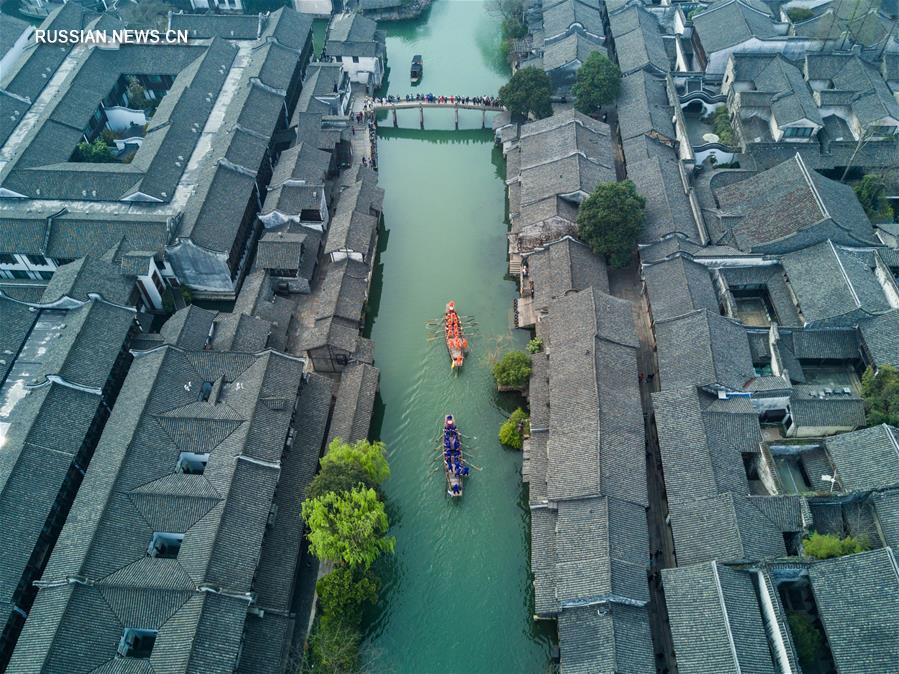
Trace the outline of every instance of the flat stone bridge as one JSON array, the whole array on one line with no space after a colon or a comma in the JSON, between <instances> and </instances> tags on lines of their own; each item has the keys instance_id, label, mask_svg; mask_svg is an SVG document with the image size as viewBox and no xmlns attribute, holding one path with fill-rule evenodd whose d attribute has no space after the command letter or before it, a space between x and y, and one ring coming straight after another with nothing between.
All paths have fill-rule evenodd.
<instances>
[{"instance_id":1,"label":"flat stone bridge","mask_svg":"<svg viewBox=\"0 0 899 674\"><path fill-rule=\"evenodd\" d=\"M424 110L430 108L453 109L455 129L459 129L459 110L477 110L482 111L482 128L486 128L486 112L502 112L507 109L503 106L495 103L491 104L470 102L461 102L457 100L432 101L422 100L401 100L392 102L372 100L369 103L369 110L375 111L386 110L392 111L393 126L397 128L397 110L406 109L417 109L419 113L419 121L421 130L425 128L424 117Z\"/></svg>"}]
</instances>

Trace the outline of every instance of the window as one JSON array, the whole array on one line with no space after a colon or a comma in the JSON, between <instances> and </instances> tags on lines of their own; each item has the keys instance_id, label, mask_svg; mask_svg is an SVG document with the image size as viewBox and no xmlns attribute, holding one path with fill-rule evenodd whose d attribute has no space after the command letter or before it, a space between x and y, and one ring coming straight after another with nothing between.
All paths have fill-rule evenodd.
<instances>
[{"instance_id":1,"label":"window","mask_svg":"<svg viewBox=\"0 0 899 674\"><path fill-rule=\"evenodd\" d=\"M810 138L814 130L812 127L788 127L784 129L784 138Z\"/></svg>"},{"instance_id":2,"label":"window","mask_svg":"<svg viewBox=\"0 0 899 674\"><path fill-rule=\"evenodd\" d=\"M147 549L147 555L151 557L158 558L173 559L177 558L185 534L178 533L162 532L154 532Z\"/></svg>"},{"instance_id":3,"label":"window","mask_svg":"<svg viewBox=\"0 0 899 674\"><path fill-rule=\"evenodd\" d=\"M11 265L19 264L15 256L11 254L0 254L0 264Z\"/></svg>"},{"instance_id":4,"label":"window","mask_svg":"<svg viewBox=\"0 0 899 674\"><path fill-rule=\"evenodd\" d=\"M353 56L352 58L352 62L355 63L359 63L359 57L357 56Z\"/></svg>"},{"instance_id":5,"label":"window","mask_svg":"<svg viewBox=\"0 0 899 674\"><path fill-rule=\"evenodd\" d=\"M37 266L47 266L47 261L45 257L38 255L30 255L25 255L30 264Z\"/></svg>"},{"instance_id":6,"label":"window","mask_svg":"<svg viewBox=\"0 0 899 674\"><path fill-rule=\"evenodd\" d=\"M27 272L23 270L10 270L11 273L14 279L29 279L31 278Z\"/></svg>"},{"instance_id":7,"label":"window","mask_svg":"<svg viewBox=\"0 0 899 674\"><path fill-rule=\"evenodd\" d=\"M341 61L342 63L342 56L340 55L338 55L334 57L336 62L340 63Z\"/></svg>"},{"instance_id":8,"label":"window","mask_svg":"<svg viewBox=\"0 0 899 674\"><path fill-rule=\"evenodd\" d=\"M874 136L886 136L895 135L897 130L897 126L885 125L878 126L874 126L870 127L870 134Z\"/></svg>"},{"instance_id":9,"label":"window","mask_svg":"<svg viewBox=\"0 0 899 674\"><path fill-rule=\"evenodd\" d=\"M135 658L149 658L152 652L158 632L159 630L135 628L124 628L118 647L118 652L122 657Z\"/></svg>"},{"instance_id":10,"label":"window","mask_svg":"<svg viewBox=\"0 0 899 674\"><path fill-rule=\"evenodd\" d=\"M187 474L203 474L209 459L209 453L180 452L176 468L176 472Z\"/></svg>"}]
</instances>

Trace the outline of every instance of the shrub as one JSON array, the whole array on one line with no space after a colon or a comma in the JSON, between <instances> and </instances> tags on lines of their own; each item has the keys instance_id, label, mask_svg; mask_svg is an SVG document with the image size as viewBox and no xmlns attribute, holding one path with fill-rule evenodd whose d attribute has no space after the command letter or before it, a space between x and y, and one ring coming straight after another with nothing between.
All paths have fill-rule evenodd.
<instances>
[{"instance_id":1,"label":"shrub","mask_svg":"<svg viewBox=\"0 0 899 674\"><path fill-rule=\"evenodd\" d=\"M310 551L319 559L340 562L352 567L360 566L367 569L383 552L392 552L395 546L395 539L386 535L389 525L384 506L373 489L358 487L348 492L329 492L318 498L305 500L302 505L302 516L310 530L307 536L310 544Z\"/></svg>"},{"instance_id":2,"label":"shrub","mask_svg":"<svg viewBox=\"0 0 899 674\"><path fill-rule=\"evenodd\" d=\"M530 354L535 354L541 351L543 347L543 343L542 339L538 338L534 338L528 342L527 349Z\"/></svg>"},{"instance_id":3,"label":"shrub","mask_svg":"<svg viewBox=\"0 0 899 674\"><path fill-rule=\"evenodd\" d=\"M806 614L795 611L789 611L787 618L791 633L800 659L800 663L803 668L813 669L817 659L817 655L823 648L823 638L813 619Z\"/></svg>"},{"instance_id":4,"label":"shrub","mask_svg":"<svg viewBox=\"0 0 899 674\"><path fill-rule=\"evenodd\" d=\"M600 183L589 197L580 205L577 217L578 235L596 254L606 256L613 267L622 267L627 265L635 249L638 236L642 227L645 205L645 199L637 193L633 182L628 180L622 182Z\"/></svg>"},{"instance_id":5,"label":"shrub","mask_svg":"<svg viewBox=\"0 0 899 674\"><path fill-rule=\"evenodd\" d=\"M820 560L852 554L868 550L870 546L864 538L856 538L849 536L842 538L835 535L814 532L808 537L803 540L803 550L806 555Z\"/></svg>"},{"instance_id":6,"label":"shrub","mask_svg":"<svg viewBox=\"0 0 899 674\"><path fill-rule=\"evenodd\" d=\"M386 446L381 442L370 443L366 440L361 440L351 445L338 438L330 443L327 454L321 460L322 469L331 464L337 464L345 466L356 465L366 472L372 486L379 485L390 476L390 471L386 456Z\"/></svg>"},{"instance_id":7,"label":"shrub","mask_svg":"<svg viewBox=\"0 0 899 674\"><path fill-rule=\"evenodd\" d=\"M523 445L523 435L529 434L529 419L524 409L518 408L512 414L500 427L498 435L500 443L508 447L515 449L521 449Z\"/></svg>"},{"instance_id":8,"label":"shrub","mask_svg":"<svg viewBox=\"0 0 899 674\"><path fill-rule=\"evenodd\" d=\"M73 154L72 161L78 162L97 163L111 163L117 161L110 146L104 141L102 137L99 137L91 143L83 141L78 144Z\"/></svg>"},{"instance_id":9,"label":"shrub","mask_svg":"<svg viewBox=\"0 0 899 674\"><path fill-rule=\"evenodd\" d=\"M736 138L730 121L728 109L725 107L720 107L713 113L713 126L715 134L719 137L720 143L732 146L736 144Z\"/></svg>"},{"instance_id":10,"label":"shrub","mask_svg":"<svg viewBox=\"0 0 899 674\"><path fill-rule=\"evenodd\" d=\"M899 426L899 370L890 365L883 365L876 372L869 366L862 377L862 396L865 402L866 417L869 425L877 425L883 423Z\"/></svg>"},{"instance_id":11,"label":"shrub","mask_svg":"<svg viewBox=\"0 0 899 674\"><path fill-rule=\"evenodd\" d=\"M809 9L802 7L794 7L786 10L786 13L791 22L798 23L805 21L814 17L814 13Z\"/></svg>"},{"instance_id":12,"label":"shrub","mask_svg":"<svg viewBox=\"0 0 899 674\"><path fill-rule=\"evenodd\" d=\"M499 92L499 98L512 114L519 118L527 117L530 112L539 119L552 115L551 95L552 89L549 78L543 70L533 67L527 67L517 70L507 84L502 87Z\"/></svg>"},{"instance_id":13,"label":"shrub","mask_svg":"<svg viewBox=\"0 0 899 674\"><path fill-rule=\"evenodd\" d=\"M499 362L494 365L493 372L496 383L500 386L505 386L518 388L522 387L527 383L530 376L532 367L530 354L520 351L512 351L506 353Z\"/></svg>"},{"instance_id":14,"label":"shrub","mask_svg":"<svg viewBox=\"0 0 899 674\"><path fill-rule=\"evenodd\" d=\"M589 115L595 114L601 106L611 103L618 97L620 86L621 73L617 65L600 52L592 52L578 70L573 91L575 98L575 108L582 113Z\"/></svg>"}]
</instances>

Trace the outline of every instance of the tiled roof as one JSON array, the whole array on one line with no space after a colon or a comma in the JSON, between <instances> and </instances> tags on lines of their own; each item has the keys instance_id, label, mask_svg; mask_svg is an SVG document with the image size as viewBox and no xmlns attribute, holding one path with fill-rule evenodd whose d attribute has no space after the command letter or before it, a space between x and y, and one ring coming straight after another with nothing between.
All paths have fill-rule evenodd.
<instances>
[{"instance_id":1,"label":"tiled roof","mask_svg":"<svg viewBox=\"0 0 899 674\"><path fill-rule=\"evenodd\" d=\"M644 68L650 67L664 74L670 70L670 60L664 45L658 22L654 15L639 6L632 6L622 11L610 13L609 20L619 66L622 72L626 74Z\"/></svg>"},{"instance_id":2,"label":"tiled roof","mask_svg":"<svg viewBox=\"0 0 899 674\"><path fill-rule=\"evenodd\" d=\"M247 609L259 582L253 584L270 509L281 471L281 458L302 376L303 363L268 351L259 355L184 351L166 346L136 358L102 436L95 456L42 579L44 583L13 658L12 670L42 668L80 671L119 661L115 651L124 626L160 630L148 664L166 671L219 671L235 668ZM154 531L185 533L177 559L149 557L146 551ZM203 474L177 473L178 451L211 453ZM86 578L84 585L65 579Z\"/></svg>"},{"instance_id":3,"label":"tiled roof","mask_svg":"<svg viewBox=\"0 0 899 674\"><path fill-rule=\"evenodd\" d=\"M728 492L708 498L671 505L670 517L678 563L682 566L716 559L722 561L755 561L786 556L786 551L782 531L800 531L803 525L799 520L792 523L774 522L755 505L753 500L760 497L750 497ZM796 497L765 497L795 501Z\"/></svg>"},{"instance_id":4,"label":"tiled roof","mask_svg":"<svg viewBox=\"0 0 899 674\"><path fill-rule=\"evenodd\" d=\"M622 78L620 92L617 103L622 138L623 142L653 132L673 140L676 136L673 121L673 112L669 103L664 79L640 70L632 74Z\"/></svg>"},{"instance_id":5,"label":"tiled roof","mask_svg":"<svg viewBox=\"0 0 899 674\"><path fill-rule=\"evenodd\" d=\"M694 565L662 570L668 614L679 668L692 674L737 674L750 671L760 674L774 674L778 672L769 650L765 624L757 596L752 572L730 568L713 561Z\"/></svg>"},{"instance_id":6,"label":"tiled roof","mask_svg":"<svg viewBox=\"0 0 899 674\"><path fill-rule=\"evenodd\" d=\"M608 280L605 262L601 257L594 255L586 245L570 237L565 237L530 254L527 258L528 275L534 285L534 306L539 310L548 310L554 301L572 290L581 290L590 287L602 292L608 292Z\"/></svg>"},{"instance_id":7,"label":"tiled roof","mask_svg":"<svg viewBox=\"0 0 899 674\"><path fill-rule=\"evenodd\" d=\"M359 363L347 366L342 372L328 438L328 443L338 437L348 443L354 443L359 440L367 439L369 432L375 400L378 388L379 370L369 364Z\"/></svg>"},{"instance_id":8,"label":"tiled roof","mask_svg":"<svg viewBox=\"0 0 899 674\"><path fill-rule=\"evenodd\" d=\"M647 608L616 604L608 606L587 606L563 610L558 621L559 646L563 669L567 674L639 674L653 671L655 667Z\"/></svg>"},{"instance_id":9,"label":"tiled roof","mask_svg":"<svg viewBox=\"0 0 899 674\"><path fill-rule=\"evenodd\" d=\"M758 453L762 438L757 413L746 398L719 400L693 387L682 389L667 390L652 394L669 503L673 504L716 496L720 492L732 491L738 494L749 494L749 487L741 457L745 453Z\"/></svg>"},{"instance_id":10,"label":"tiled roof","mask_svg":"<svg viewBox=\"0 0 899 674\"><path fill-rule=\"evenodd\" d=\"M899 614L899 575L894 551L887 548L822 561L810 565L809 574L819 615L824 627L837 670L843 674L861 674L869 672L891 671L899 660L899 634L895 628Z\"/></svg>"},{"instance_id":11,"label":"tiled roof","mask_svg":"<svg viewBox=\"0 0 899 674\"><path fill-rule=\"evenodd\" d=\"M663 389L675 388L686 385L722 385L740 391L755 376L748 340L742 326L732 320L706 309L701 309L675 318L655 322L655 327L661 383Z\"/></svg>"},{"instance_id":12,"label":"tiled roof","mask_svg":"<svg viewBox=\"0 0 899 674\"><path fill-rule=\"evenodd\" d=\"M784 255L781 260L803 315L808 323L816 323L847 316L858 318L887 312L892 308L876 271L876 253L869 250L854 250L838 246L829 240L819 244Z\"/></svg>"},{"instance_id":13,"label":"tiled roof","mask_svg":"<svg viewBox=\"0 0 899 674\"><path fill-rule=\"evenodd\" d=\"M899 310L893 310L878 316L865 319L859 322L859 331L862 337L866 349L877 366L889 364L899 368Z\"/></svg>"},{"instance_id":14,"label":"tiled roof","mask_svg":"<svg viewBox=\"0 0 899 674\"><path fill-rule=\"evenodd\" d=\"M646 504L646 483L642 477L645 464L642 414L637 387L636 341L631 303L611 297L591 288L565 296L555 302L549 312L550 372L550 430L547 448L548 463L548 498L558 500L603 494L642 504Z\"/></svg>"},{"instance_id":15,"label":"tiled roof","mask_svg":"<svg viewBox=\"0 0 899 674\"><path fill-rule=\"evenodd\" d=\"M829 238L846 245L862 245L874 242L872 226L850 187L824 177L806 167L797 154L791 159L739 182L714 190L722 214L735 216L722 242L730 242L745 251L764 252L769 249L773 252L785 252ZM792 242L806 228L815 238L797 243Z\"/></svg>"},{"instance_id":16,"label":"tiled roof","mask_svg":"<svg viewBox=\"0 0 899 674\"><path fill-rule=\"evenodd\" d=\"M709 54L741 44L753 38L763 39L776 37L778 33L769 10L762 3L756 2L752 3L741 0L728 0L714 4L690 18L706 53Z\"/></svg>"},{"instance_id":17,"label":"tiled roof","mask_svg":"<svg viewBox=\"0 0 899 674\"><path fill-rule=\"evenodd\" d=\"M260 269L283 270L296 270L300 268L306 241L306 234L302 232L269 231L264 233L258 242L256 260L256 267ZM311 251L313 255L318 251Z\"/></svg>"},{"instance_id":18,"label":"tiled roof","mask_svg":"<svg viewBox=\"0 0 899 674\"><path fill-rule=\"evenodd\" d=\"M643 274L646 284L651 305L653 318L657 321L682 315L698 309L707 309L711 311L718 311L718 301L708 268L695 262L688 256L676 254L672 257L643 267Z\"/></svg>"},{"instance_id":19,"label":"tiled roof","mask_svg":"<svg viewBox=\"0 0 899 674\"><path fill-rule=\"evenodd\" d=\"M846 490L861 490L878 489L899 485L899 429L884 424L827 438L826 442L827 450L838 472L840 480Z\"/></svg>"}]
</instances>

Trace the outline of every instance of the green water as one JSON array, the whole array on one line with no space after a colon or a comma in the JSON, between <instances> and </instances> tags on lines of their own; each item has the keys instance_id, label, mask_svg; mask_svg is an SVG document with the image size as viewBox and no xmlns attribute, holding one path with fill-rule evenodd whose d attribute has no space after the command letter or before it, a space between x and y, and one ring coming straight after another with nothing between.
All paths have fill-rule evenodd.
<instances>
[{"instance_id":1,"label":"green water","mask_svg":"<svg viewBox=\"0 0 899 674\"><path fill-rule=\"evenodd\" d=\"M379 138L380 184L385 190L385 228L371 301L376 363L381 369L380 403L372 431L389 445L392 476L385 488L397 551L381 568L384 582L380 603L368 618L365 657L369 672L546 672L551 635L532 622L532 594L528 571L528 512L520 476L521 454L501 447L495 437L500 422L521 401L494 392L490 367L498 352L526 345L527 333L511 329L515 284L507 279L504 164L489 131L482 131L479 112L460 113L460 126L469 130L419 131L416 111L399 114L400 130L382 125ZM495 94L508 75L498 54L499 28L481 2L437 0L426 15L417 21L386 26L391 94L410 92L408 69L413 53L424 55L424 78L419 91L470 95ZM472 451L469 458L483 471L473 471L460 503L445 498L444 476L433 460L443 414L454 413ZM472 314L479 323L462 373L453 374L442 339L428 340L427 320L439 318L447 300L455 299L462 314ZM452 129L451 112L426 110L427 129Z\"/></svg>"}]
</instances>

